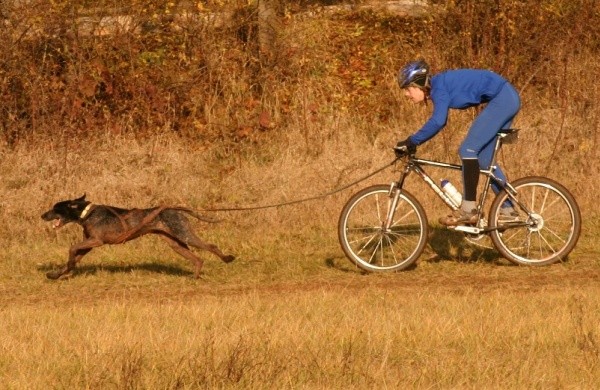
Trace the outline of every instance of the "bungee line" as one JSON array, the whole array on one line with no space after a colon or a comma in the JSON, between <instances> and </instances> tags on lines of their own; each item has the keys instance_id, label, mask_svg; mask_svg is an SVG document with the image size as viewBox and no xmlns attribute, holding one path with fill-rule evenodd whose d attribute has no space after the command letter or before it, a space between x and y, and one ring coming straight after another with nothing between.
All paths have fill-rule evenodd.
<instances>
[{"instance_id":1,"label":"bungee line","mask_svg":"<svg viewBox=\"0 0 600 390\"><path fill-rule=\"evenodd\" d=\"M199 211L211 212L232 211L247 211L281 207L320 199L330 196L347 189L377 174L391 166L398 160L394 159L393 161L374 171L363 177L337 189L318 195L310 197L298 199L286 202L275 204L257 206L245 207L212 208L208 208L200 209Z\"/></svg>"}]
</instances>

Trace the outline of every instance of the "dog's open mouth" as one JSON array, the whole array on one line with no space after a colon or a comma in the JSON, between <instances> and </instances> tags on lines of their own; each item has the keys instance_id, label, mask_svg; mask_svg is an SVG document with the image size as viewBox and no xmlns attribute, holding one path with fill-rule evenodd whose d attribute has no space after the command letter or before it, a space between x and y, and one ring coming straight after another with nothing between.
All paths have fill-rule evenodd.
<instances>
[{"instance_id":1,"label":"dog's open mouth","mask_svg":"<svg viewBox=\"0 0 600 390\"><path fill-rule=\"evenodd\" d=\"M55 229L57 229L63 226L63 222L62 219L58 218L57 218L52 221L52 227Z\"/></svg>"}]
</instances>

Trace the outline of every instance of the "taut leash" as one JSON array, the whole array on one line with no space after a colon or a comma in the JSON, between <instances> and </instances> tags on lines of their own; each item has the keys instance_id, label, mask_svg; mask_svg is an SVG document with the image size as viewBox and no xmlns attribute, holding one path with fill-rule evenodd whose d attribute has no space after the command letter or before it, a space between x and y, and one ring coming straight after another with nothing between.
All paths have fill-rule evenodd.
<instances>
[{"instance_id":1,"label":"taut leash","mask_svg":"<svg viewBox=\"0 0 600 390\"><path fill-rule=\"evenodd\" d=\"M367 175L344 186L323 194L276 204L246 207L213 208L206 208L201 209L199 210L209 212L230 211L247 211L281 207L315 200L324 198L332 195L347 189L379 173L396 163L397 159L372 172Z\"/></svg>"}]
</instances>

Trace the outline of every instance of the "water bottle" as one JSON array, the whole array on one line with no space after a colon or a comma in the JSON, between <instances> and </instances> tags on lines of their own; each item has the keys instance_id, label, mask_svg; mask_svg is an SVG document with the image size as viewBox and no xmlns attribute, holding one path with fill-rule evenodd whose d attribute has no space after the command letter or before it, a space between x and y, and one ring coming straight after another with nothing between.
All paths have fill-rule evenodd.
<instances>
[{"instance_id":1,"label":"water bottle","mask_svg":"<svg viewBox=\"0 0 600 390\"><path fill-rule=\"evenodd\" d=\"M449 196L453 201L456 205L460 206L460 205L462 201L462 196L460 192L454 187L452 183L445 179L444 178L441 182L441 187L445 194Z\"/></svg>"}]
</instances>

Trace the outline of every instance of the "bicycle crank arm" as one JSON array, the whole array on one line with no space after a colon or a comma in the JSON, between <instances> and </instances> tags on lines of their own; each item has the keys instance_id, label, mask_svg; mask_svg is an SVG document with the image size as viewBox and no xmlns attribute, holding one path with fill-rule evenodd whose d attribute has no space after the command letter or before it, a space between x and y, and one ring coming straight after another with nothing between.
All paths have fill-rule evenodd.
<instances>
[{"instance_id":1,"label":"bicycle crank arm","mask_svg":"<svg viewBox=\"0 0 600 390\"><path fill-rule=\"evenodd\" d=\"M500 226L494 227L479 228L474 226L469 226L461 225L451 228L453 230L466 233L473 234L483 234L488 233L495 230L502 231L517 227L529 226L529 223L519 222L510 222Z\"/></svg>"},{"instance_id":2,"label":"bicycle crank arm","mask_svg":"<svg viewBox=\"0 0 600 390\"><path fill-rule=\"evenodd\" d=\"M450 229L457 231L472 234L479 234L483 232L485 230L474 226L468 226L460 225L452 228Z\"/></svg>"}]
</instances>

